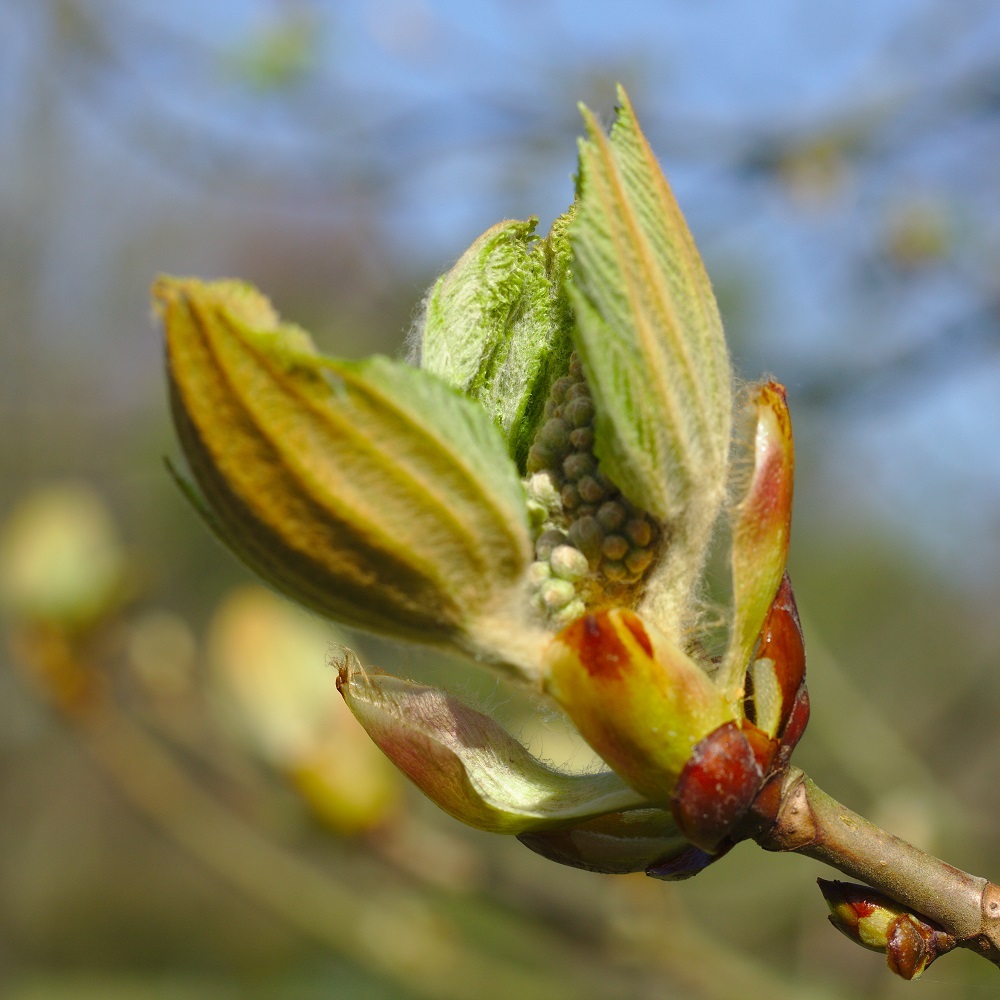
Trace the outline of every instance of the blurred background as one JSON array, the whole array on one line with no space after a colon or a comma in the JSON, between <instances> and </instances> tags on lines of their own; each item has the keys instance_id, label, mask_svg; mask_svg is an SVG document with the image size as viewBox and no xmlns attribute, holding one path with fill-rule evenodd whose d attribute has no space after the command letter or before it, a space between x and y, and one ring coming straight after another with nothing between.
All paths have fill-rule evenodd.
<instances>
[{"instance_id":1,"label":"blurred background","mask_svg":"<svg viewBox=\"0 0 1000 1000\"><path fill-rule=\"evenodd\" d=\"M176 459L147 287L159 271L251 279L331 354L397 353L426 286L499 218L540 215L542 231L570 203L581 99L610 121L616 79L625 84L681 202L715 283L738 368L749 379L767 371L785 383L796 425L798 478L791 569L807 635L813 718L796 760L834 796L974 874L1000 877L1000 10L988 0L844 0L840 3L661 0L608 6L587 0L244 0L132 2L121 0L0 0L0 593L4 604L0 681L0 996L5 1000L76 998L649 998L977 998L995 994L995 969L967 954L948 956L911 987L829 927L814 880L821 866L743 846L691 883L592 875L549 864L511 840L466 830L406 789L340 710L328 661L343 640L372 663L472 687L446 664L335 631L265 593L212 541L171 480L162 459ZM484 683L513 726L555 760L572 751Z\"/></svg>"}]
</instances>

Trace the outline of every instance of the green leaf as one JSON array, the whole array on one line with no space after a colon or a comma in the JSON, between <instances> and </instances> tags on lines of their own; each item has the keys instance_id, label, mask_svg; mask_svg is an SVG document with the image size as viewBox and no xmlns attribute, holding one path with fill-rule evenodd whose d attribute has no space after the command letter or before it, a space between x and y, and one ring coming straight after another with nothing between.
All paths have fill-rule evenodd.
<instances>
[{"instance_id":1,"label":"green leaf","mask_svg":"<svg viewBox=\"0 0 1000 1000\"><path fill-rule=\"evenodd\" d=\"M533 233L538 220L500 222L477 239L450 271L437 280L428 297L412 351L419 366L438 375L482 404L506 437L511 454L522 471L551 383L566 369L571 348L568 305L560 297L562 288L554 270L565 258L553 250L553 241L560 238L558 227L549 240L539 240Z\"/></svg>"},{"instance_id":2,"label":"green leaf","mask_svg":"<svg viewBox=\"0 0 1000 1000\"><path fill-rule=\"evenodd\" d=\"M583 109L588 135L581 143L576 213L569 227L573 256L570 292L577 319L576 343L596 405L596 452L604 471L631 501L652 514L670 529L681 575L687 580L699 573L712 527L725 495L731 424L731 373L721 322L709 280L683 216L641 130L625 92L619 91L621 107L609 138L604 135L589 110Z\"/></svg>"}]
</instances>

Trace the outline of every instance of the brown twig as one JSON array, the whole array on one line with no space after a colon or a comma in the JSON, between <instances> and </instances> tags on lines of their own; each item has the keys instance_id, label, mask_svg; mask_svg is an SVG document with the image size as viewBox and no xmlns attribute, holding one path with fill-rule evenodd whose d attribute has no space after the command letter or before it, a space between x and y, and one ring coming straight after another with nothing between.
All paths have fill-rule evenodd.
<instances>
[{"instance_id":1,"label":"brown twig","mask_svg":"<svg viewBox=\"0 0 1000 1000\"><path fill-rule=\"evenodd\" d=\"M937 924L956 938L960 946L968 948L1000 967L1000 886L959 870L892 835L852 811L819 789L801 770L792 767L784 780L780 804L774 825L753 837L764 850L797 853L819 860L867 884Z\"/></svg>"}]
</instances>

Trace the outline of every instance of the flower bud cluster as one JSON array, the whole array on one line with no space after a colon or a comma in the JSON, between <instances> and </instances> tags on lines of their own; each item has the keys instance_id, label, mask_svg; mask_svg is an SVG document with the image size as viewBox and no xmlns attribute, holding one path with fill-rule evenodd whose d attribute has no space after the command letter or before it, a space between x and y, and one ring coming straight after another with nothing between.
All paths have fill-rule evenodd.
<instances>
[{"instance_id":1,"label":"flower bud cluster","mask_svg":"<svg viewBox=\"0 0 1000 1000\"><path fill-rule=\"evenodd\" d=\"M535 562L531 568L538 606L558 622L567 621L582 613L585 605L611 599L627 602L629 594L637 588L654 559L660 532L651 517L628 501L601 469L594 452L594 405L578 357L573 354L567 374L554 381L527 461L529 506L536 529Z\"/></svg>"}]
</instances>

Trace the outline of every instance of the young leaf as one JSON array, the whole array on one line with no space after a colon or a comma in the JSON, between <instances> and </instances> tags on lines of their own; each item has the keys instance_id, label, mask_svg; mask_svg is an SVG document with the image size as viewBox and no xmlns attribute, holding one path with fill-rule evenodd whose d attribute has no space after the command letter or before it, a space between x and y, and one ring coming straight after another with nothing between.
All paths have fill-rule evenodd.
<instances>
[{"instance_id":1,"label":"young leaf","mask_svg":"<svg viewBox=\"0 0 1000 1000\"><path fill-rule=\"evenodd\" d=\"M480 236L453 267L435 283L428 298L413 349L413 360L480 402L506 436L511 454L522 470L551 383L566 369L571 348L567 310L559 301L560 286L552 273L554 259L550 245L557 233L542 241L534 235L536 218L525 222L507 221L499 223Z\"/></svg>"},{"instance_id":2,"label":"young leaf","mask_svg":"<svg viewBox=\"0 0 1000 1000\"><path fill-rule=\"evenodd\" d=\"M518 638L530 636L529 618L519 618L517 585L531 555L522 487L499 433L479 407L430 374L381 357L353 363L319 357L303 331L280 324L266 300L245 285L164 278L153 288L164 319L174 417L190 466L225 541L269 582L311 608L348 625L424 642L450 642L497 660L518 659L518 650L483 649L483 641L503 638L512 616L524 625Z\"/></svg>"},{"instance_id":3,"label":"young leaf","mask_svg":"<svg viewBox=\"0 0 1000 1000\"><path fill-rule=\"evenodd\" d=\"M438 806L468 825L494 832L514 834L566 824L642 804L642 799L611 772L574 774L557 771L533 756L492 718L476 711L443 691L377 672L366 673L350 655L341 665L338 686L350 710L384 753Z\"/></svg>"},{"instance_id":4,"label":"young leaf","mask_svg":"<svg viewBox=\"0 0 1000 1000\"><path fill-rule=\"evenodd\" d=\"M660 808L643 808L608 814L570 826L530 832L519 835L518 839L532 851L555 862L584 870L606 874L623 874L646 871L652 867L673 863L692 848L690 843L681 836L670 812Z\"/></svg>"},{"instance_id":5,"label":"young leaf","mask_svg":"<svg viewBox=\"0 0 1000 1000\"><path fill-rule=\"evenodd\" d=\"M712 524L724 494L731 424L730 369L721 323L709 280L682 214L636 120L626 94L619 92L621 107L609 139L605 137L589 111L584 110L589 138L581 143L578 203L570 229L573 258L571 293L578 324L578 346L597 406L597 453L606 472L630 500L668 524L680 520L682 528Z\"/></svg>"},{"instance_id":6,"label":"young leaf","mask_svg":"<svg viewBox=\"0 0 1000 1000\"><path fill-rule=\"evenodd\" d=\"M794 477L794 446L784 387L773 381L759 386L748 403L754 414L753 468L747 493L733 511L732 548L733 620L730 639L718 682L730 696L738 696L767 615L783 577L788 554Z\"/></svg>"}]
</instances>

